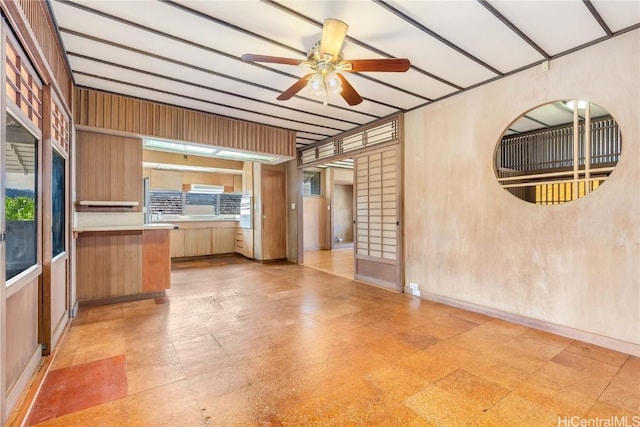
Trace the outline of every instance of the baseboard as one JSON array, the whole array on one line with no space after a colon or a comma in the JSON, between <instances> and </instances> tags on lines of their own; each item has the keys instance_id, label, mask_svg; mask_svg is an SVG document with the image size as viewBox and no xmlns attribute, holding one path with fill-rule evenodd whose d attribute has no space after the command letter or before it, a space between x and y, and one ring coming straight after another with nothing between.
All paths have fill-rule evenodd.
<instances>
[{"instance_id":1,"label":"baseboard","mask_svg":"<svg viewBox=\"0 0 640 427\"><path fill-rule=\"evenodd\" d=\"M51 343L52 348L51 351L56 347L70 320L68 311L65 311L64 314L58 323L52 334Z\"/></svg>"},{"instance_id":2,"label":"baseboard","mask_svg":"<svg viewBox=\"0 0 640 427\"><path fill-rule=\"evenodd\" d=\"M478 305L452 298L421 291L420 298L439 303L494 317L514 323L533 328L596 345L638 357L640 357L640 345L573 328L515 314L496 309ZM404 292L411 296L411 289L405 287Z\"/></svg>"},{"instance_id":3,"label":"baseboard","mask_svg":"<svg viewBox=\"0 0 640 427\"><path fill-rule=\"evenodd\" d=\"M85 307L112 304L142 300L147 299L161 298L166 296L166 293L163 289L162 291L150 292L145 293L122 296L110 297L98 299L86 300L82 300L78 301L79 308Z\"/></svg>"}]
</instances>

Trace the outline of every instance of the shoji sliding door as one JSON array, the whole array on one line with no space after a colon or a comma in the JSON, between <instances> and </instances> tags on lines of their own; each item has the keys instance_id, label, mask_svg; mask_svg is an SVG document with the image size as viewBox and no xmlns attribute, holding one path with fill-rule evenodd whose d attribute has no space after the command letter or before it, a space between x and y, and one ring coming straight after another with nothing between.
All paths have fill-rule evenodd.
<instances>
[{"instance_id":1,"label":"shoji sliding door","mask_svg":"<svg viewBox=\"0 0 640 427\"><path fill-rule=\"evenodd\" d=\"M393 146L355 156L354 163L355 172L354 181L355 242L354 247L355 279L370 283L396 291L402 291L402 253L401 228L402 208L401 156L400 145Z\"/></svg>"}]
</instances>

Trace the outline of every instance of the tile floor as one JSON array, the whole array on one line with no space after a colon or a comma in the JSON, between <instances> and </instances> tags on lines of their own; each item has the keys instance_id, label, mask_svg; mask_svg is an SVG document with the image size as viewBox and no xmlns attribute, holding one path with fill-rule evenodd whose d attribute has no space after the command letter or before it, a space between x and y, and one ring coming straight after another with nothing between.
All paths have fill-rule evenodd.
<instances>
[{"instance_id":1,"label":"tile floor","mask_svg":"<svg viewBox=\"0 0 640 427\"><path fill-rule=\"evenodd\" d=\"M234 256L173 264L172 287L165 298L82 309L65 336L26 425L79 426L197 426L296 425L481 426L569 426L572 420L617 419L632 423L640 417L640 359L620 353L474 313L394 293L298 265L252 263Z\"/></svg>"}]
</instances>

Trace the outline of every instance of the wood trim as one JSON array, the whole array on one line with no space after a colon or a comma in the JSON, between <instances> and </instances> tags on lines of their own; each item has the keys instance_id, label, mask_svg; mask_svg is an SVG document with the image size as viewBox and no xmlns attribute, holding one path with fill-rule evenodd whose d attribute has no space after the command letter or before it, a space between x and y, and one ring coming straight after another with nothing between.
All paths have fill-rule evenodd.
<instances>
[{"instance_id":1,"label":"wood trim","mask_svg":"<svg viewBox=\"0 0 640 427\"><path fill-rule=\"evenodd\" d=\"M7 357L6 334L6 302L7 294L5 278L3 276L0 280L0 424L3 424L8 417L6 413L6 363ZM5 62L6 48L6 41L7 26L4 21L0 21L0 65L0 74L1 82L5 82L6 72ZM0 141L6 141L6 108L7 102L4 88L0 92L0 108L3 113L0 118ZM4 241L0 243L0 264L1 270L5 271L5 256L6 244ZM4 214L0 216L0 232L6 232L5 218ZM0 164L4 164L4 146L0 151Z\"/></svg>"},{"instance_id":2,"label":"wood trim","mask_svg":"<svg viewBox=\"0 0 640 427\"><path fill-rule=\"evenodd\" d=\"M52 95L51 86L45 86L43 93L43 101L44 107L41 148L41 161L38 173L42 181L41 186L42 191L38 192L42 209L42 230L52 230L52 150L51 135L52 131L51 116ZM42 274L40 308L40 342L44 344L43 355L50 355L51 347L51 285L52 277L51 273L52 253L52 233L44 232L42 236Z\"/></svg>"},{"instance_id":3,"label":"wood trim","mask_svg":"<svg viewBox=\"0 0 640 427\"><path fill-rule=\"evenodd\" d=\"M286 130L200 112L84 88L75 88L74 123L78 126L85 126L99 128L141 136L142 135L166 139L186 141L234 149L273 154L290 157L296 157L295 131Z\"/></svg>"}]
</instances>

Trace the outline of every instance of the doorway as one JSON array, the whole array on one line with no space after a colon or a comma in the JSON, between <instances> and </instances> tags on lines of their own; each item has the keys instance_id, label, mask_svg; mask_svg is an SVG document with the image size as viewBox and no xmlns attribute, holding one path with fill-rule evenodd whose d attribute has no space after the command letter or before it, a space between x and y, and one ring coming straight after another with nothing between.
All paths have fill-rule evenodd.
<instances>
[{"instance_id":1,"label":"doorway","mask_svg":"<svg viewBox=\"0 0 640 427\"><path fill-rule=\"evenodd\" d=\"M304 265L338 276L354 280L354 257L353 253L354 241L354 187L353 159L348 158L303 170L303 229Z\"/></svg>"},{"instance_id":2,"label":"doorway","mask_svg":"<svg viewBox=\"0 0 640 427\"><path fill-rule=\"evenodd\" d=\"M337 250L341 244L347 245L347 240L339 235L349 233L353 236L352 253L354 265L354 279L398 292L403 292L403 189L402 174L403 114L398 114L370 123L359 128L304 147L298 151L299 181L305 189L303 177L312 171L326 170L320 182L331 184L326 187L328 193L321 193L314 202L315 206L311 207L303 194L299 200L302 208L298 210L298 262L307 265L311 250ZM352 230L334 228L334 223L345 219L334 212L340 202L336 203L335 193L350 193L352 200ZM349 160L349 183L342 182L338 179L330 180L334 170L326 165L345 161ZM325 222L324 231L313 230L318 238L315 248L311 246L308 229L314 218ZM352 188L340 187L333 188L334 184L342 185L351 184Z\"/></svg>"}]
</instances>

